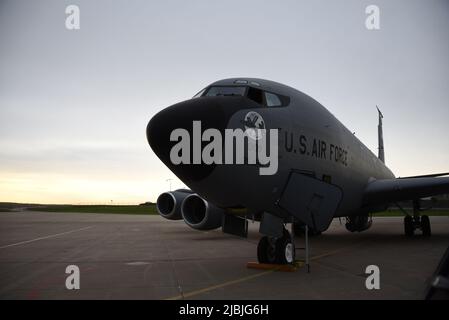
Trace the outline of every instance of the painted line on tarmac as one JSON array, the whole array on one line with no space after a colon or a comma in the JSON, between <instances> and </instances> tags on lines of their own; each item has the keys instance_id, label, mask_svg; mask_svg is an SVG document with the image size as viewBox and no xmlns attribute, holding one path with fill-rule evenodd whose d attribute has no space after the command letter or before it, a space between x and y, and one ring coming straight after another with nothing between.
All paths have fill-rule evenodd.
<instances>
[{"instance_id":1,"label":"painted line on tarmac","mask_svg":"<svg viewBox=\"0 0 449 320\"><path fill-rule=\"evenodd\" d=\"M276 269L266 271L234 280L229 281L201 289L196 290L185 293L181 295L173 296L164 300L178 300L188 298L204 293L221 288L240 283L253 279L266 275L270 274L278 270ZM362 243L359 243L330 251L326 253L311 257L310 260L312 261L316 260L342 252L358 246Z\"/></svg>"},{"instance_id":2,"label":"painted line on tarmac","mask_svg":"<svg viewBox=\"0 0 449 320\"><path fill-rule=\"evenodd\" d=\"M210 291L228 286L246 281L266 275L275 271L276 271L274 268L273 270L269 270L264 272L259 273L248 276L234 280L215 285L201 289L189 292L169 298L165 299L166 300L178 300L187 298L191 297Z\"/></svg>"},{"instance_id":3,"label":"painted line on tarmac","mask_svg":"<svg viewBox=\"0 0 449 320\"><path fill-rule=\"evenodd\" d=\"M72 233L89 229L93 227L94 226L87 226L89 227L85 227L69 231L61 233L50 235L33 239L7 245L3 246L0 247L0 249L8 248L10 247L17 246L30 243L33 242L51 238Z\"/></svg>"}]
</instances>

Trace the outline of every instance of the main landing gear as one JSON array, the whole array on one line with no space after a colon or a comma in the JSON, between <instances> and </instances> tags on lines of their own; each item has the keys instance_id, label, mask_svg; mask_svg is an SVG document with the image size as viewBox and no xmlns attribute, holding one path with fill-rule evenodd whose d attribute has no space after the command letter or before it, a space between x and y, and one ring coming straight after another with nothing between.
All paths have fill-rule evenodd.
<instances>
[{"instance_id":1,"label":"main landing gear","mask_svg":"<svg viewBox=\"0 0 449 320\"><path fill-rule=\"evenodd\" d=\"M405 235L410 237L414 235L415 230L420 229L421 229L423 237L424 236L431 236L431 231L430 220L428 216L427 215L417 216L413 216L407 215L404 219L404 229Z\"/></svg>"},{"instance_id":2,"label":"main landing gear","mask_svg":"<svg viewBox=\"0 0 449 320\"><path fill-rule=\"evenodd\" d=\"M420 211L422 211L420 207L420 200L413 200L413 216L407 214L404 218L404 231L406 236L410 237L414 235L415 230L420 229L422 232L423 236L431 236L431 231L430 220L428 216L424 215L420 216ZM404 212L406 211L401 208Z\"/></svg>"},{"instance_id":3,"label":"main landing gear","mask_svg":"<svg viewBox=\"0 0 449 320\"><path fill-rule=\"evenodd\" d=\"M277 238L268 236L263 236L260 240L257 249L257 254L259 263L278 264L290 264L294 263L295 259L295 248L294 243L290 234L286 229L284 229L282 237Z\"/></svg>"}]
</instances>

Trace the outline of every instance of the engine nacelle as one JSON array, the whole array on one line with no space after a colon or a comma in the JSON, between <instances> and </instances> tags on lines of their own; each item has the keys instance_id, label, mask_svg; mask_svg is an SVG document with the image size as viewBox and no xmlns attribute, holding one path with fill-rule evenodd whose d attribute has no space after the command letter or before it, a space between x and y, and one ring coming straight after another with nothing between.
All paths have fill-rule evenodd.
<instances>
[{"instance_id":1,"label":"engine nacelle","mask_svg":"<svg viewBox=\"0 0 449 320\"><path fill-rule=\"evenodd\" d=\"M345 226L348 231L353 232L360 232L366 230L370 228L372 224L372 218L367 215L359 215L357 216L351 216L346 218L346 222Z\"/></svg>"},{"instance_id":2,"label":"engine nacelle","mask_svg":"<svg viewBox=\"0 0 449 320\"><path fill-rule=\"evenodd\" d=\"M156 207L159 214L163 217L170 220L179 220L183 219L181 211L181 206L183 202L186 197L192 194L191 190L179 189L179 190L167 192L162 193L158 198L156 203Z\"/></svg>"},{"instance_id":3,"label":"engine nacelle","mask_svg":"<svg viewBox=\"0 0 449 320\"><path fill-rule=\"evenodd\" d=\"M201 230L210 230L218 228L222 225L222 221L224 213L224 210L208 202L196 194L191 194L186 197L183 202L181 208L182 216L187 225L194 229Z\"/></svg>"}]
</instances>

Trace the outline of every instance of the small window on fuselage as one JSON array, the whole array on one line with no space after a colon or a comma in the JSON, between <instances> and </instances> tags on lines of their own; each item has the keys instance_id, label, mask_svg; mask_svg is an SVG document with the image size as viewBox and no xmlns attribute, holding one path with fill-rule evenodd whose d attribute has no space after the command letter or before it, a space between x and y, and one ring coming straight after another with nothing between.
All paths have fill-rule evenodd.
<instances>
[{"instance_id":1,"label":"small window on fuselage","mask_svg":"<svg viewBox=\"0 0 449 320\"><path fill-rule=\"evenodd\" d=\"M266 104L268 107L278 107L282 106L282 104L281 100L278 95L269 92L265 92L265 96Z\"/></svg>"}]
</instances>

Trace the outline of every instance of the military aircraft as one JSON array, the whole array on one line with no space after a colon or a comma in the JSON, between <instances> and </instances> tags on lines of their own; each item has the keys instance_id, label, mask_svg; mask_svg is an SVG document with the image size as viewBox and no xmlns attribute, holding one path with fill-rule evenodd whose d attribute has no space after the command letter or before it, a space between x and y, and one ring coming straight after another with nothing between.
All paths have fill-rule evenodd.
<instances>
[{"instance_id":1,"label":"military aircraft","mask_svg":"<svg viewBox=\"0 0 449 320\"><path fill-rule=\"evenodd\" d=\"M421 214L420 198L449 192L449 173L397 178L385 164L382 125L383 116L378 108L379 123L378 128L379 148L377 157L332 114L316 100L293 88L268 80L249 78L233 78L218 81L206 87L191 99L171 106L159 112L149 121L146 131L148 142L155 153L166 166L190 188L162 193L157 200L157 211L166 219L183 219L190 227L200 230L209 230L221 227L223 232L247 237L248 220L260 221L260 231L262 235L256 252L260 263L293 264L295 257L294 240L285 225L292 223L294 232L300 232L306 225L317 234L328 228L333 218L346 217L346 229L354 233L368 229L372 223L371 214L408 199L413 202L413 213L404 211L404 232L410 237L419 229L425 237L432 235L429 217Z\"/></svg>"}]
</instances>

